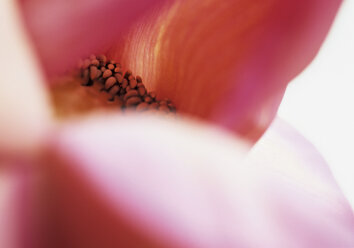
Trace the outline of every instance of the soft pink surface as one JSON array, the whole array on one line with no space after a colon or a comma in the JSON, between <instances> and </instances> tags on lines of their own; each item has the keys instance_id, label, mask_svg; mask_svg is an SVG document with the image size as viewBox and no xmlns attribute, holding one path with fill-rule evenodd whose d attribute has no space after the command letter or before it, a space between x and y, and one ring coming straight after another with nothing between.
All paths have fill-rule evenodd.
<instances>
[{"instance_id":1,"label":"soft pink surface","mask_svg":"<svg viewBox=\"0 0 354 248\"><path fill-rule=\"evenodd\" d=\"M247 148L235 137L216 129L193 124L146 119L142 126L139 117L125 118L109 118L101 120L92 120L63 128L53 144L64 163L51 165L50 179L52 186L48 188L52 203L48 205L54 215L49 217L51 230L49 242L60 242L64 239L69 248L72 244L88 247L103 243L107 245L149 245L175 247L307 247L311 248L350 247L354 245L354 219L353 212L334 181L325 163L311 145L287 125L277 121L249 154ZM47 198L43 204L49 204Z\"/></svg>"}]
</instances>

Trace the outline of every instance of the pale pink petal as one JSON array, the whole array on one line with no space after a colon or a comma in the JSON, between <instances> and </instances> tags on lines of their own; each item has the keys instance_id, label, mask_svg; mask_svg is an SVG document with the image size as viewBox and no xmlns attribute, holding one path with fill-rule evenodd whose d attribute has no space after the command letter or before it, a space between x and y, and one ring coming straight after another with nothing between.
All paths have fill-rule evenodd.
<instances>
[{"instance_id":1,"label":"pale pink petal","mask_svg":"<svg viewBox=\"0 0 354 248\"><path fill-rule=\"evenodd\" d=\"M276 119L262 138L255 146L248 156L246 165L258 170L258 176L262 186L261 191L265 209L270 217L269 222L276 226L282 237L294 246L285 245L284 247L350 247L354 245L354 213L348 202L343 195L326 163L315 148L288 124L280 119Z\"/></svg>"},{"instance_id":2,"label":"pale pink petal","mask_svg":"<svg viewBox=\"0 0 354 248\"><path fill-rule=\"evenodd\" d=\"M106 246L127 245L181 247L262 247L266 248L295 247L313 248L350 247L354 245L354 219L352 211L317 152L300 136L290 128L279 130L279 125L275 124L268 133L245 158L247 147L230 134L195 123L172 122L140 117L114 118L107 117L100 120L96 119L62 128L53 144L55 149L47 168L47 195L42 202L47 210L48 227L46 236L50 245L63 244L67 247L94 247L102 243Z\"/></svg>"},{"instance_id":3,"label":"pale pink petal","mask_svg":"<svg viewBox=\"0 0 354 248\"><path fill-rule=\"evenodd\" d=\"M15 1L0 1L0 35L1 39L0 50L1 57L0 66L0 156L18 156L18 154L31 153L38 149L43 140L51 122L51 110L49 104L48 97L42 84L43 80L39 66L24 30L21 25L20 14Z\"/></svg>"},{"instance_id":4,"label":"pale pink petal","mask_svg":"<svg viewBox=\"0 0 354 248\"><path fill-rule=\"evenodd\" d=\"M320 0L234 0L226 1L212 0L206 1L190 0L188 1L176 1L172 4L162 7L133 27L123 47L119 43L111 53L116 60L122 60L123 64L137 74L142 76L150 89L155 89L161 97L168 97L174 100L180 112L200 117L224 126L253 141L257 140L269 125L274 116L288 82L304 69L316 54L329 29L342 0L331 0L324 3Z\"/></svg>"}]
</instances>

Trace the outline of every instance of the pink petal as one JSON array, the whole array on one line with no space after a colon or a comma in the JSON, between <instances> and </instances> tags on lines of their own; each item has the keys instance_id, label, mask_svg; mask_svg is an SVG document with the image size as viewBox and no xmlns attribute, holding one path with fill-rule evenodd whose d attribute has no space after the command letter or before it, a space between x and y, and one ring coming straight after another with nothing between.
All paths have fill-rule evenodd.
<instances>
[{"instance_id":1,"label":"pink petal","mask_svg":"<svg viewBox=\"0 0 354 248\"><path fill-rule=\"evenodd\" d=\"M34 205L38 200L37 190L36 185L38 177L33 167L28 167L30 163L22 161L18 159L10 161L0 157L0 247L8 248L33 247L38 247L38 231L39 229L37 215L39 209L37 205Z\"/></svg>"},{"instance_id":2,"label":"pink petal","mask_svg":"<svg viewBox=\"0 0 354 248\"><path fill-rule=\"evenodd\" d=\"M1 73L0 88L0 156L12 156L16 157L20 154L28 153L35 153L38 148L44 139L51 123L51 110L49 104L47 93L42 85L43 79L37 61L29 44L28 39L21 24L21 17L15 1L0 1L0 34L1 38L0 53L2 58L0 62Z\"/></svg>"},{"instance_id":3,"label":"pink petal","mask_svg":"<svg viewBox=\"0 0 354 248\"><path fill-rule=\"evenodd\" d=\"M314 147L290 126L282 120L276 119L264 136L249 155L247 166L253 166L256 170L260 169L259 176L262 185L262 194L265 199L265 207L272 220L282 232L281 236L290 241L293 240L294 247L350 247L354 245L354 217L353 210L349 205L335 181L330 169Z\"/></svg>"},{"instance_id":4,"label":"pink petal","mask_svg":"<svg viewBox=\"0 0 354 248\"><path fill-rule=\"evenodd\" d=\"M173 122L139 117L117 118L107 118L102 120L94 119L63 128L54 144L56 158L60 158L61 162L51 162L47 169L47 197L43 203L46 208L48 224L46 236L50 247L64 245L70 247L122 246L213 247L300 247L309 248L350 247L354 245L354 215L347 202L333 180L326 165L319 157L318 153L300 136L290 128L276 123L245 159L246 147L229 134L194 123ZM295 144L285 138L295 138Z\"/></svg>"},{"instance_id":5,"label":"pink petal","mask_svg":"<svg viewBox=\"0 0 354 248\"><path fill-rule=\"evenodd\" d=\"M18 226L18 221L17 217L18 211L17 207L18 203L18 199L16 199L18 187L16 180L12 174L2 168L2 170L0 173L0 220L0 247L7 247L11 248L18 247L17 241L19 237L16 235L19 233ZM3 163L1 163L0 166L3 167Z\"/></svg>"},{"instance_id":6,"label":"pink petal","mask_svg":"<svg viewBox=\"0 0 354 248\"><path fill-rule=\"evenodd\" d=\"M274 116L288 82L304 69L316 54L330 27L341 1L331 0L325 4L320 0L273 0L259 1L253 0L223 1L213 0L201 3L197 0L178 1L155 12L132 29L123 48L119 45L111 51L116 60L122 60L123 64L144 78L150 89L155 89L160 96L173 98L180 112L200 117L224 126L253 141L257 140L269 125Z\"/></svg>"},{"instance_id":7,"label":"pink petal","mask_svg":"<svg viewBox=\"0 0 354 248\"><path fill-rule=\"evenodd\" d=\"M121 36L123 32L143 14L159 3L164 2L164 0L152 0L148 1L140 0L88 0L74 0L70 1L50 0L23 0L22 3L25 23L28 28L47 74L51 75L62 72L76 64L79 58L90 55L89 53L99 51L108 45L111 45L114 40Z\"/></svg>"}]
</instances>

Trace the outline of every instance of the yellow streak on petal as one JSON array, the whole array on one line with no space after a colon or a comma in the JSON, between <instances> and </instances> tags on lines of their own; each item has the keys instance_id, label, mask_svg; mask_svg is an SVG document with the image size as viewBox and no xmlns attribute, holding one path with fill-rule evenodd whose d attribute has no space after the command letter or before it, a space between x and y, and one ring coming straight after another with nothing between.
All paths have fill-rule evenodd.
<instances>
[{"instance_id":1,"label":"yellow streak on petal","mask_svg":"<svg viewBox=\"0 0 354 248\"><path fill-rule=\"evenodd\" d=\"M168 11L165 15L162 15L159 19L158 23L161 23L161 26L158 31L158 35L156 44L154 48L155 62L155 68L158 63L158 61L157 59L161 52L162 45L165 41L164 36L165 32L166 34L167 28L172 21L177 12L180 7L179 4L180 6L179 2L176 2Z\"/></svg>"}]
</instances>

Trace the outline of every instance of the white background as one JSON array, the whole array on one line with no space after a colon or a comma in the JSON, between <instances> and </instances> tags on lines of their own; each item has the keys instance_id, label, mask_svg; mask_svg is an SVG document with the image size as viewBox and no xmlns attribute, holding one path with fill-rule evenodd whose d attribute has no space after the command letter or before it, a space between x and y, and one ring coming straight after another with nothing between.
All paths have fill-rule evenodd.
<instances>
[{"instance_id":1,"label":"white background","mask_svg":"<svg viewBox=\"0 0 354 248\"><path fill-rule=\"evenodd\" d=\"M290 84L284 98L279 110L278 115L290 123L304 135L309 140L313 143L328 163L338 183L347 197L354 210L354 0L346 0L343 4L329 35L326 40L318 55L311 65Z\"/></svg>"}]
</instances>

